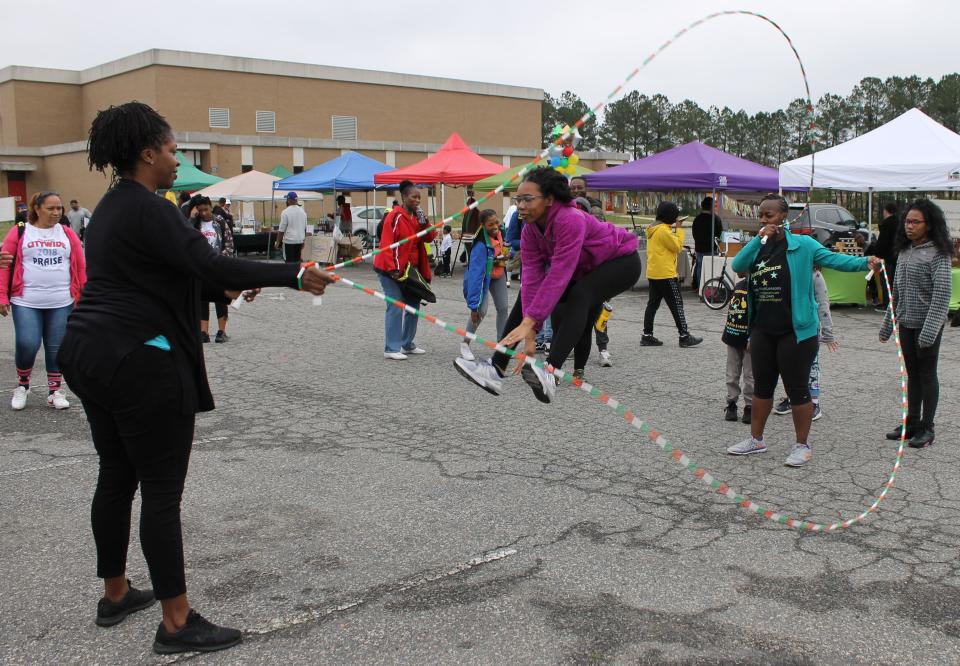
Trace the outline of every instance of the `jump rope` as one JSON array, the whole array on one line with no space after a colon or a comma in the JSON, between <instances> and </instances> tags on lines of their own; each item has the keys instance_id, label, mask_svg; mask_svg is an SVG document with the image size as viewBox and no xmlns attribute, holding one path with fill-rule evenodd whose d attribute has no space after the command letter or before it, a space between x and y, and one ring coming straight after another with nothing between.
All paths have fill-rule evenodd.
<instances>
[{"instance_id":1,"label":"jump rope","mask_svg":"<svg viewBox=\"0 0 960 666\"><path fill-rule=\"evenodd\" d=\"M907 376L896 319L889 276L884 265L882 271L887 293L891 295L889 306L900 371L901 397L901 434L893 466L879 493L868 507L859 514L846 520L829 523L820 523L793 517L758 504L700 466L680 449L672 445L664 436L625 405L589 383L533 357L513 350L446 322L417 308L333 272L341 268L359 263L371 257L422 237L461 217L521 179L551 152L552 143L507 181L479 199L438 223L388 246L331 266L325 270L332 272L335 280L383 301L444 330L479 343L492 350L504 353L518 362L542 369L564 382L577 388L609 407L694 476L716 493L724 496L741 508L790 529L829 532L855 525L877 510L892 488L903 461L906 440L907 402ZM811 139L811 168L810 189L813 189L815 164L816 142L814 135L813 108L807 75L801 58L788 34L773 20L761 14L745 10L727 10L710 14L688 25L664 42L637 67L604 100L588 111L571 127L567 125L553 143L561 145L619 94L632 79L660 54L693 29L719 17L741 15L759 19L771 26L785 39L799 65L805 89ZM316 262L307 262L298 277ZM322 301L316 296L314 303L319 305ZM789 229L790 221L780 225ZM871 279L873 271L865 279Z\"/></svg>"}]
</instances>

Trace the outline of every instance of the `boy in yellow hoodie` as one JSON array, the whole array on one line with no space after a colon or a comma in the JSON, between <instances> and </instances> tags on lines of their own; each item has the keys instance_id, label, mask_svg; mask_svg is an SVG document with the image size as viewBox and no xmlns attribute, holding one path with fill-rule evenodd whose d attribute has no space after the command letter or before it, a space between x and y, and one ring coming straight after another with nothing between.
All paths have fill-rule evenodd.
<instances>
[{"instance_id":1,"label":"boy in yellow hoodie","mask_svg":"<svg viewBox=\"0 0 960 666\"><path fill-rule=\"evenodd\" d=\"M678 206L674 202L664 201L658 205L655 222L646 230L647 240L647 274L649 285L648 303L645 311L643 333L640 346L660 346L664 343L653 336L654 319L661 303L664 299L672 314L679 333L679 346L684 347L691 347L701 343L702 338L691 335L686 325L677 269L677 258L683 247L684 232L680 225L684 218L680 218Z\"/></svg>"}]
</instances>

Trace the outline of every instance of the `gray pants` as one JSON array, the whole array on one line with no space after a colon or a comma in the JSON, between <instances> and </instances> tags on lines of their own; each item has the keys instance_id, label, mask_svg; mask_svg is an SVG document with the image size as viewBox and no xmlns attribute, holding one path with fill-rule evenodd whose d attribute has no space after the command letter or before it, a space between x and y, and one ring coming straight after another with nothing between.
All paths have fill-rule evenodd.
<instances>
[{"instance_id":1,"label":"gray pants","mask_svg":"<svg viewBox=\"0 0 960 666\"><path fill-rule=\"evenodd\" d=\"M727 345L726 373L725 377L727 390L727 401L733 403L737 402L741 394L740 380L742 374L744 405L752 406L754 383L750 353L745 349L740 349Z\"/></svg>"},{"instance_id":2,"label":"gray pants","mask_svg":"<svg viewBox=\"0 0 960 666\"><path fill-rule=\"evenodd\" d=\"M493 300L496 310L496 341L501 340L505 333L504 329L508 315L508 297L505 274L499 278L491 280L489 288L489 297L483 297L479 308L480 322L486 315L490 300ZM468 318L466 329L469 333L475 333L479 324L474 324L472 318ZM466 338L465 343L470 341Z\"/></svg>"}]
</instances>

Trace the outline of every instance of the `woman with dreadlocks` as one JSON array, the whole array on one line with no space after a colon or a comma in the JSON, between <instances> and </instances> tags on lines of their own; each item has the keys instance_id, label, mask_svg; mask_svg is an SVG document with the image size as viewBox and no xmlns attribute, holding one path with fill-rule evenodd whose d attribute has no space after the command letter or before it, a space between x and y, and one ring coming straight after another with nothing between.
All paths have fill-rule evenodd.
<instances>
[{"instance_id":1,"label":"woman with dreadlocks","mask_svg":"<svg viewBox=\"0 0 960 666\"><path fill-rule=\"evenodd\" d=\"M312 266L254 263L220 255L184 219L176 207L155 192L173 186L178 166L175 140L170 125L150 107L133 101L98 113L89 131L89 165L101 172L112 170L112 186L96 207L96 224L89 228L86 246L88 281L70 318L59 355L64 375L84 406L101 467L92 504L92 525L97 554L97 575L105 580L105 593L97 608L96 624L109 627L160 599L163 617L152 648L159 653L220 650L239 643L241 632L210 623L191 608L186 596L180 506L193 438L195 413L215 408L206 375L199 331L200 302L225 302L263 286L284 286L321 294L334 277ZM140 539L154 590L137 590L125 576L133 496L139 484L141 495Z\"/></svg>"},{"instance_id":2,"label":"woman with dreadlocks","mask_svg":"<svg viewBox=\"0 0 960 666\"><path fill-rule=\"evenodd\" d=\"M751 435L726 450L731 455L748 455L767 452L763 434L771 410L777 381L781 379L790 401L796 438L785 461L786 466L798 467L807 463L813 456L808 440L813 414L813 405L809 387L810 370L819 348L820 319L814 293L813 270L815 264L846 272L880 270L881 263L878 258L853 257L831 251L809 236L791 234L785 227L789 206L783 197L769 193L761 202L759 212L761 230L733 259L731 270L748 275L747 313L750 330L749 344L754 377L754 395L752 405Z\"/></svg>"}]
</instances>

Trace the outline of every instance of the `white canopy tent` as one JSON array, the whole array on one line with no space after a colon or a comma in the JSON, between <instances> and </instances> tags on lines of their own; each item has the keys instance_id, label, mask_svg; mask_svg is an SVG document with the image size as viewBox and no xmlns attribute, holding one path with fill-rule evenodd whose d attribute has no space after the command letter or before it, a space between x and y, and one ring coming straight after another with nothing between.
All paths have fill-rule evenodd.
<instances>
[{"instance_id":1,"label":"white canopy tent","mask_svg":"<svg viewBox=\"0 0 960 666\"><path fill-rule=\"evenodd\" d=\"M254 170L229 178L204 188L196 193L208 197L215 201L221 196L236 201L271 201L277 193L273 188L273 183L281 179L275 176ZM323 200L323 195L317 192L297 191L298 199L303 200ZM284 193L279 193L281 197Z\"/></svg>"},{"instance_id":2,"label":"white canopy tent","mask_svg":"<svg viewBox=\"0 0 960 666\"><path fill-rule=\"evenodd\" d=\"M861 192L932 191L960 190L960 136L938 123L915 107L880 127L860 136L816 154L815 161L809 155L779 165L779 183L782 188L809 186L812 164L814 172L814 187Z\"/></svg>"}]
</instances>

